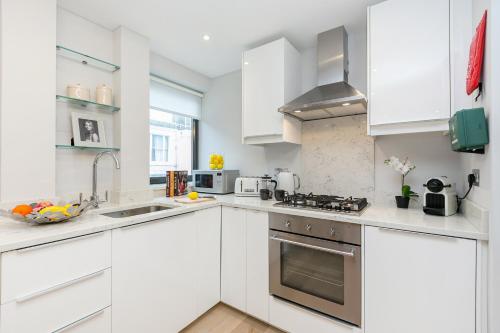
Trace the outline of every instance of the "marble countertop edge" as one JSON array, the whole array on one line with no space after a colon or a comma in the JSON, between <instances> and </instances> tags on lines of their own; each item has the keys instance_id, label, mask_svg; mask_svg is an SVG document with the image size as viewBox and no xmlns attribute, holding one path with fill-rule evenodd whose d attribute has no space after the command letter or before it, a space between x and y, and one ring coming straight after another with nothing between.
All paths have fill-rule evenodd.
<instances>
[{"instance_id":1,"label":"marble countertop edge","mask_svg":"<svg viewBox=\"0 0 500 333\"><path fill-rule=\"evenodd\" d=\"M364 225L444 236L473 239L485 241L489 239L487 230L481 230L463 215L455 215L448 217L442 217L426 215L421 210L413 209L403 210L391 207L371 206L366 209L361 216L340 214L331 212L304 210L274 206L275 201L263 201L258 198L244 198L231 195L217 196L217 200L194 204L184 204L176 203L172 198L157 198L152 201L121 205L109 204L102 208L89 213L72 222L50 225L32 225L17 221L4 216L0 216L0 252L5 252L109 230L127 226L194 212L199 210L221 206L248 209L273 213L289 214L307 217L333 220ZM151 203L175 206L174 208L139 216L118 219L99 215L105 212L142 206Z\"/></svg>"}]
</instances>

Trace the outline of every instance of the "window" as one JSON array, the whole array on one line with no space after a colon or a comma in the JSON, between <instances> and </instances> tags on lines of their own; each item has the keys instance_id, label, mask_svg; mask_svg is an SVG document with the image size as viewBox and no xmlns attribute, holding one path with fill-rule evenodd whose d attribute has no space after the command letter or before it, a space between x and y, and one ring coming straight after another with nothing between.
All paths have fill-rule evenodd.
<instances>
[{"instance_id":1,"label":"window","mask_svg":"<svg viewBox=\"0 0 500 333\"><path fill-rule=\"evenodd\" d=\"M168 152L169 136L164 135L152 134L151 137L151 162L168 162Z\"/></svg>"},{"instance_id":2,"label":"window","mask_svg":"<svg viewBox=\"0 0 500 333\"><path fill-rule=\"evenodd\" d=\"M152 75L150 95L150 184L165 184L166 172L173 170L187 170L190 175L193 169L197 167L197 137L198 119L201 114L201 99L203 95L199 93Z\"/></svg>"}]
</instances>

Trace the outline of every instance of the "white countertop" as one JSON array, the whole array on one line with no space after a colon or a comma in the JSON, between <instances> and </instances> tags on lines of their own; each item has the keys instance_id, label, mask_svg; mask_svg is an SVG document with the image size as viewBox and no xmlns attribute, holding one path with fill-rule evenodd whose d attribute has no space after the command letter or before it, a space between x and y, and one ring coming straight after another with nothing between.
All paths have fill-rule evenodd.
<instances>
[{"instance_id":1,"label":"white countertop","mask_svg":"<svg viewBox=\"0 0 500 333\"><path fill-rule=\"evenodd\" d=\"M156 203L176 206L175 208L138 216L126 218L113 218L100 215L100 213L115 210L142 206L147 203L130 204L121 206L109 204L104 208L89 212L83 216L69 222L50 225L33 225L17 221L4 216L0 216L0 252L4 252L22 248L79 236L139 223L173 216L211 207L224 206L257 210L341 221L373 226L383 227L448 236L481 240L488 240L488 233L480 230L470 221L462 215L456 215L448 217L442 217L427 215L420 210L414 209L400 209L389 207L369 206L361 216L339 214L329 212L305 210L277 207L273 206L276 201L263 201L258 198L245 198L232 195L217 196L217 201L193 204L179 204L168 198L157 198L152 202Z\"/></svg>"}]
</instances>

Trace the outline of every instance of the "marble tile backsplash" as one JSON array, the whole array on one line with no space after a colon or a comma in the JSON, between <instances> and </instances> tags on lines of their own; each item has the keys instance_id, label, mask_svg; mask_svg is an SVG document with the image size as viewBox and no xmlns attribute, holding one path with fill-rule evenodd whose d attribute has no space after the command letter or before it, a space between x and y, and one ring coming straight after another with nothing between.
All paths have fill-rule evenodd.
<instances>
[{"instance_id":1,"label":"marble tile backsplash","mask_svg":"<svg viewBox=\"0 0 500 333\"><path fill-rule=\"evenodd\" d=\"M367 197L369 201L373 201L375 188L375 173L374 138L367 135L367 115L359 115L313 121L303 122L302 133L302 185L301 192L329 193L344 196L349 195Z\"/></svg>"}]
</instances>

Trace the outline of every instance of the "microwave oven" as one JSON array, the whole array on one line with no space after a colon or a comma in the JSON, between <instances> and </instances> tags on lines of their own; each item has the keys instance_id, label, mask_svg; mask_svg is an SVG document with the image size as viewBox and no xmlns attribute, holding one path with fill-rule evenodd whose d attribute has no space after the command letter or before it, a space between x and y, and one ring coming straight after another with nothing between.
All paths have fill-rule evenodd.
<instances>
[{"instance_id":1,"label":"microwave oven","mask_svg":"<svg viewBox=\"0 0 500 333\"><path fill-rule=\"evenodd\" d=\"M194 191L203 193L222 194L227 194L234 192L235 179L239 176L239 170L193 170L193 187Z\"/></svg>"}]
</instances>

